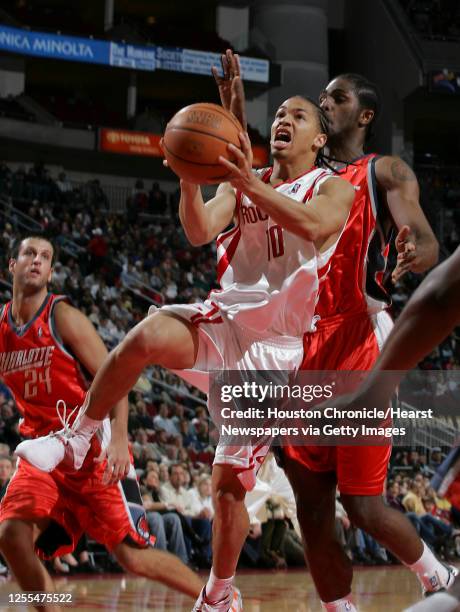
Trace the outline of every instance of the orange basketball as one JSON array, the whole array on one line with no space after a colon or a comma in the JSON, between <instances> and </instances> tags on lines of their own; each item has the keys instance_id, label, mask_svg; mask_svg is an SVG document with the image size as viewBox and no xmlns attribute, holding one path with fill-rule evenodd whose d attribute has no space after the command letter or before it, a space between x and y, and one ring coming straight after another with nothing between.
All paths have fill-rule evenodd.
<instances>
[{"instance_id":1,"label":"orange basketball","mask_svg":"<svg viewBox=\"0 0 460 612\"><path fill-rule=\"evenodd\" d=\"M233 114L227 111L223 107L209 103L198 103L186 107L181 110L171 119L166 128L163 140L164 151L168 164L175 173L185 180L196 183L215 182L225 181L228 174L227 169L218 162L219 155L234 161L227 149L227 144L231 143L241 149L238 133L242 131L242 126Z\"/></svg>"}]
</instances>

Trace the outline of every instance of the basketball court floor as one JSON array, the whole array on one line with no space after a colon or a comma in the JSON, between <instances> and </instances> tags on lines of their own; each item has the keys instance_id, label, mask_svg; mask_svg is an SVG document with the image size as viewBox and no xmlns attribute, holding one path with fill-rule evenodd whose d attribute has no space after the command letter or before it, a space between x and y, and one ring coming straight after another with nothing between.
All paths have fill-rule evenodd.
<instances>
[{"instance_id":1,"label":"basketball court floor","mask_svg":"<svg viewBox=\"0 0 460 612\"><path fill-rule=\"evenodd\" d=\"M72 593L73 604L62 606L62 610L95 611L105 610L171 612L190 612L193 604L192 600L148 580L126 575L106 575L101 577L86 576L57 579L58 590L62 593ZM239 573L237 583L243 593L244 612L320 612L321 608L310 577L304 570L290 570L285 572L275 572L243 571ZM421 591L417 579L410 572L399 566L385 568L355 568L354 590L356 602L360 612L400 612L408 605L419 600ZM8 595L18 591L14 582L9 581L0 585L0 610L12 612L29 609L22 605L8 606Z\"/></svg>"}]
</instances>

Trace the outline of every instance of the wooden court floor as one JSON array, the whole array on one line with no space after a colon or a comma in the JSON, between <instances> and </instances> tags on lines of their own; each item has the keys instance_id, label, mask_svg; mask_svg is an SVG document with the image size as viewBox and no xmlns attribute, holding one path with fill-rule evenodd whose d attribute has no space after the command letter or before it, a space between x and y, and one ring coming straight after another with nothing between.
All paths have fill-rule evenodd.
<instances>
[{"instance_id":1,"label":"wooden court floor","mask_svg":"<svg viewBox=\"0 0 460 612\"><path fill-rule=\"evenodd\" d=\"M63 578L56 581L59 592L72 594L73 601L72 605L64 606L62 610L93 611L105 610L171 612L190 612L193 604L191 599L144 579L123 575L111 575L95 578L82 576L78 578ZM244 612L320 612L321 608L309 574L300 570L289 570L282 572L261 572L249 571L238 573L237 585L242 589ZM420 589L417 579L407 570L399 566L385 568L355 568L354 588L355 598L359 612L401 612L406 606L420 599ZM8 581L0 584L0 611L17 612L31 609L21 605L8 606L8 594L18 591L14 582Z\"/></svg>"}]
</instances>

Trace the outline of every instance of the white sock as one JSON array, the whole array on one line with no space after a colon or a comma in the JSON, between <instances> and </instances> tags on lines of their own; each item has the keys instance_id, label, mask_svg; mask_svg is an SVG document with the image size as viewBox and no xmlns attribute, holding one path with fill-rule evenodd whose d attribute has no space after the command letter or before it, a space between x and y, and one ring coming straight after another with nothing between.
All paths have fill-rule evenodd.
<instances>
[{"instance_id":1,"label":"white sock","mask_svg":"<svg viewBox=\"0 0 460 612\"><path fill-rule=\"evenodd\" d=\"M423 542L424 549L421 558L413 564L407 566L412 571L417 574L419 580L427 591L434 591L438 590L446 585L449 575L449 571L435 556L426 544L427 543Z\"/></svg>"},{"instance_id":2,"label":"white sock","mask_svg":"<svg viewBox=\"0 0 460 612\"><path fill-rule=\"evenodd\" d=\"M331 612L357 612L357 608L354 605L352 601L352 597L351 593L343 598L330 602L321 602L324 610Z\"/></svg>"},{"instance_id":3,"label":"white sock","mask_svg":"<svg viewBox=\"0 0 460 612\"><path fill-rule=\"evenodd\" d=\"M219 578L214 574L213 567L211 570L209 578L205 588L206 595L206 599L211 603L215 603L223 600L228 593L232 587L234 576L226 578Z\"/></svg>"},{"instance_id":4,"label":"white sock","mask_svg":"<svg viewBox=\"0 0 460 612\"><path fill-rule=\"evenodd\" d=\"M90 440L102 424L102 420L95 420L89 417L84 413L83 416L79 419L75 429L76 434L80 435L89 440Z\"/></svg>"}]
</instances>

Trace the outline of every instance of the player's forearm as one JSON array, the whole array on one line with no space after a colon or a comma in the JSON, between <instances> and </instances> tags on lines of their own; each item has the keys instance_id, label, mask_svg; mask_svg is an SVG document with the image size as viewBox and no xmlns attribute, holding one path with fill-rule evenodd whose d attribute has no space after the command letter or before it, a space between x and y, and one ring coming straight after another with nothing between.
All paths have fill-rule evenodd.
<instances>
[{"instance_id":1,"label":"player's forearm","mask_svg":"<svg viewBox=\"0 0 460 612\"><path fill-rule=\"evenodd\" d=\"M321 236L322 232L320 215L314 210L312 206L307 206L279 193L274 189L258 179L253 182L250 192L246 194L254 204L270 216L273 221L291 233L312 242L318 240Z\"/></svg>"},{"instance_id":2,"label":"player's forearm","mask_svg":"<svg viewBox=\"0 0 460 612\"><path fill-rule=\"evenodd\" d=\"M415 236L416 256L414 263L411 268L411 272L422 273L433 267L438 263L439 255L439 244L433 232L424 232Z\"/></svg>"},{"instance_id":3,"label":"player's forearm","mask_svg":"<svg viewBox=\"0 0 460 612\"><path fill-rule=\"evenodd\" d=\"M111 430L112 438L127 438L128 430L128 417L129 407L127 398L125 398L116 404L110 413Z\"/></svg>"},{"instance_id":4,"label":"player's forearm","mask_svg":"<svg viewBox=\"0 0 460 612\"><path fill-rule=\"evenodd\" d=\"M209 235L209 223L208 214L202 196L200 186L182 181L181 182L181 195L179 205L179 215L182 226L189 242L194 246L200 246L211 241L213 237Z\"/></svg>"}]
</instances>

